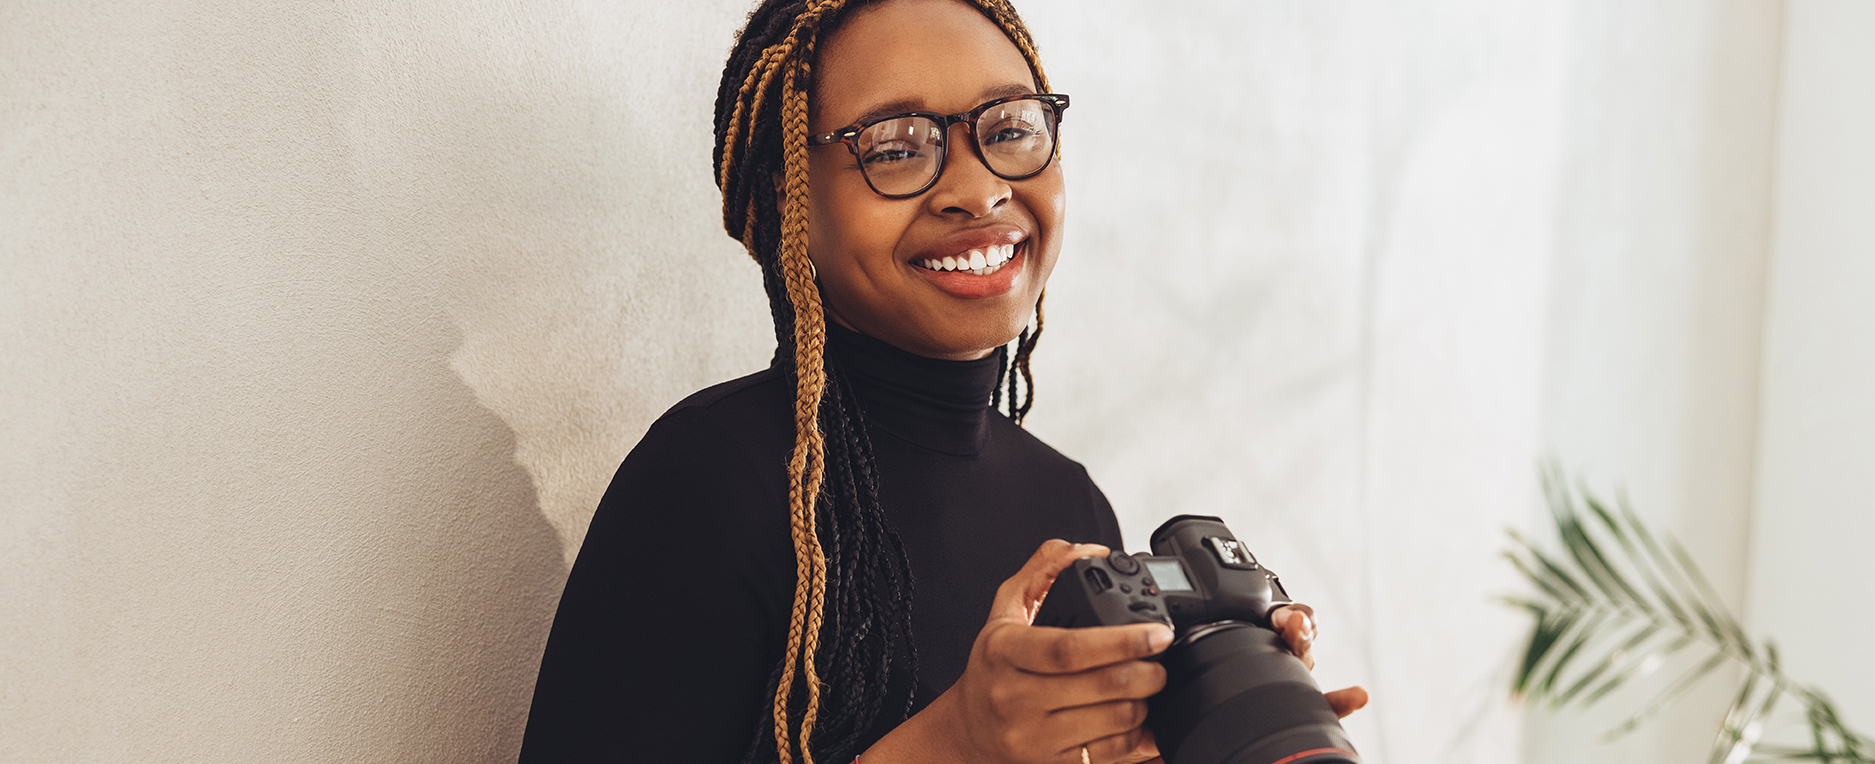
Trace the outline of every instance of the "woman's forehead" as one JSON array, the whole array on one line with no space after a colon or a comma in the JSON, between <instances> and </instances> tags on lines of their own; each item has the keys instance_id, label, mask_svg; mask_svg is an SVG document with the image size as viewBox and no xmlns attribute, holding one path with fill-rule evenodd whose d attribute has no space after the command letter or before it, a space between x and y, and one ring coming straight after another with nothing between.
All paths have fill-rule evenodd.
<instances>
[{"instance_id":1,"label":"woman's forehead","mask_svg":"<svg viewBox=\"0 0 1875 764\"><path fill-rule=\"evenodd\" d=\"M873 116L910 111L960 112L997 97L1035 91L1035 85L1025 57L995 23L973 7L956 0L892 0L856 11L830 38L820 41L812 96L814 131L830 130Z\"/></svg>"}]
</instances>

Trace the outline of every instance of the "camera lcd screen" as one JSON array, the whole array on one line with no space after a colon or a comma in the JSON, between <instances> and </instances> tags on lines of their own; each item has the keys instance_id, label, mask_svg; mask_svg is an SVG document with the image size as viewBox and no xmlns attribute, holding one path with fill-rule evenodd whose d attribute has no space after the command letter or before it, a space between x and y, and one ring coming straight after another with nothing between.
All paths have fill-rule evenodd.
<instances>
[{"instance_id":1,"label":"camera lcd screen","mask_svg":"<svg viewBox=\"0 0 1875 764\"><path fill-rule=\"evenodd\" d=\"M1144 562L1149 572L1157 582L1159 589L1167 591L1191 591L1192 587L1185 575L1180 562L1175 559L1149 559Z\"/></svg>"}]
</instances>

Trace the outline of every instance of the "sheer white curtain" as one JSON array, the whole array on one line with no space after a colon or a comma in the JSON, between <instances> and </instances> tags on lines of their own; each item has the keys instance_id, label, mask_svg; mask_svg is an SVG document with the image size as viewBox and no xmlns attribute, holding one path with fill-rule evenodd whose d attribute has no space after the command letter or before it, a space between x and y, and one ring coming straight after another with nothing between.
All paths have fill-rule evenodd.
<instances>
[{"instance_id":1,"label":"sheer white curtain","mask_svg":"<svg viewBox=\"0 0 1875 764\"><path fill-rule=\"evenodd\" d=\"M1760 362L1771 260L1785 6L1757 1L1132 4L1030 1L1021 6L1040 37L1057 87L1077 98L1065 126L1073 231L1052 291L1035 430L1091 465L1135 539L1175 511L1224 514L1323 616L1323 681L1367 684L1376 705L1348 723L1373 761L1700 762L1731 689L1722 675L1656 722L1609 746L1595 740L1646 696L1612 697L1605 712L1525 716L1503 702L1513 648L1528 624L1489 600L1517 585L1498 556L1505 526L1542 527L1534 476L1546 456L1606 495L1622 489L1646 518L1685 540L1733 607L1743 608L1750 572L1787 565L1749 542L1760 453ZM1823 476L1799 469L1809 454L1794 433L1773 461L1792 499ZM1801 619L1786 631L1850 635L1858 631L1796 605L1761 608ZM1824 275L1779 285L1778 300L1802 308ZM1770 536L1786 555L1822 522ZM1797 318L1784 341L1801 345L1823 317ZM1845 513L1850 489L1839 474L1829 495ZM1842 327L1875 331L1866 309ZM1802 380L1840 369L1817 359ZM1828 418L1853 400L1804 410ZM1837 6L1796 4L1815 16Z\"/></svg>"}]
</instances>

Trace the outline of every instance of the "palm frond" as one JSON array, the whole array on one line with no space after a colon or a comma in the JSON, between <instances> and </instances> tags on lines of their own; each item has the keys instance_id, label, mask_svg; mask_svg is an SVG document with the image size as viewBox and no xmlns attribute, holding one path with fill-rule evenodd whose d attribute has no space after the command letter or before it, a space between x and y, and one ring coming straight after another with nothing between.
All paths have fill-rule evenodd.
<instances>
[{"instance_id":1,"label":"palm frond","mask_svg":"<svg viewBox=\"0 0 1875 764\"><path fill-rule=\"evenodd\" d=\"M1687 551L1669 536L1651 531L1622 497L1611 507L1580 485L1572 488L1556 465L1546 465L1541 480L1554 526L1556 545L1544 545L1513 530L1507 531L1511 543L1503 554L1535 591L1529 594L1500 597L1501 602L1530 614L1534 623L1511 680L1512 694L1555 709L1590 706L1670 665L1685 665L1636 711L1604 735L1605 740L1628 734L1680 699L1724 665L1737 665L1743 674L1709 752L1709 764L1741 764L1748 761L1815 761L1836 764L1875 764L1875 741L1848 728L1834 704L1819 690L1786 677L1774 644L1751 639ZM1759 743L1759 737L1781 701L1799 702L1809 738L1806 745Z\"/></svg>"}]
</instances>

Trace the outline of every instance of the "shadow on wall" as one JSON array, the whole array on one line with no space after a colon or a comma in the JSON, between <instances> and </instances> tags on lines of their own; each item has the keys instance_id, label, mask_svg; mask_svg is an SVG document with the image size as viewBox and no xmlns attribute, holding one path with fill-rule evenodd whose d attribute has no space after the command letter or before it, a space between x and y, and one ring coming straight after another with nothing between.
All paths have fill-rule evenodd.
<instances>
[{"instance_id":1,"label":"shadow on wall","mask_svg":"<svg viewBox=\"0 0 1875 764\"><path fill-rule=\"evenodd\" d=\"M422 368L447 389L435 404L461 413L476 442L473 465L442 483L454 496L438 505L483 507L488 519L471 529L452 524L446 512L415 518L486 558L485 568L459 571L484 580L421 602L464 627L458 663L433 664L414 676L446 679L427 709L394 709L407 720L395 743L399 761L511 761L518 750L540 657L568 568L577 554L590 516L619 463L656 415L701 386L763 368L773 345L759 273L735 243L721 234L720 201L709 176L710 115L721 51L691 41L720 35L725 47L745 4L734 1L715 13L608 13L586 18L578 5L473 9L422 3L372 7L363 31L364 70L384 75L371 84L351 139L370 153L359 165L386 220L386 251L402 253L421 289L432 289L448 341L426 346ZM461 564L438 550L437 564Z\"/></svg>"},{"instance_id":2,"label":"shadow on wall","mask_svg":"<svg viewBox=\"0 0 1875 764\"><path fill-rule=\"evenodd\" d=\"M460 345L458 332L440 324L429 327L440 342L419 364L424 381L437 389L436 411L454 420L448 429L466 440L426 445L457 452L436 482L438 493L425 505L418 501L387 545L397 552L382 559L371 577L382 587L381 597L347 597L354 607L378 600L377 612L359 612L359 624L373 624L380 632L354 631L355 654L385 660L392 687L373 677L335 706L361 712L359 700L385 696L384 715L399 720L395 727L375 729L387 759L406 761L511 761L517 753L539 662L567 570L558 536L540 512L533 479L515 461L517 438L501 418L481 405L447 365L443 347ZM360 714L359 721L371 726L371 714Z\"/></svg>"}]
</instances>

